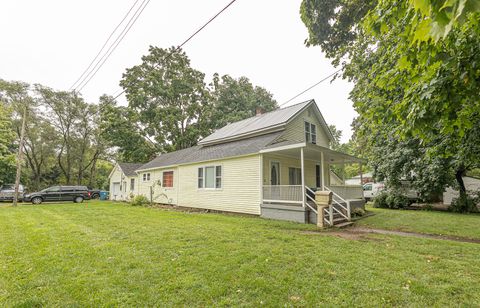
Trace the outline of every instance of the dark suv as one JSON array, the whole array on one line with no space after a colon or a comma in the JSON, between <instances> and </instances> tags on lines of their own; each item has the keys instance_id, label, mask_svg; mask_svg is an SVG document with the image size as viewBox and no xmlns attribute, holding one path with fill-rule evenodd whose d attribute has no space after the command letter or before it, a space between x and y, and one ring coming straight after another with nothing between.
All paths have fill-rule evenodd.
<instances>
[{"instance_id":1,"label":"dark suv","mask_svg":"<svg viewBox=\"0 0 480 308\"><path fill-rule=\"evenodd\" d=\"M40 191L31 193L24 195L23 201L27 202L31 202L34 204L39 204L43 202L68 201L72 201L76 203L80 203L84 201L90 199L90 193L86 186L53 186Z\"/></svg>"}]
</instances>

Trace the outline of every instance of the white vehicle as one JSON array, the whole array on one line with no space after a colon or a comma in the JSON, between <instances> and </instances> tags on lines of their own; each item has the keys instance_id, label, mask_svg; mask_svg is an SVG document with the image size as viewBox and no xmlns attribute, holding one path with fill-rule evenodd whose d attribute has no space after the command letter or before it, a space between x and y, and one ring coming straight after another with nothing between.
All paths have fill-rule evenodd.
<instances>
[{"instance_id":1,"label":"white vehicle","mask_svg":"<svg viewBox=\"0 0 480 308\"><path fill-rule=\"evenodd\" d=\"M370 182L363 185L363 195L366 201L369 201L373 199L378 193L384 189L385 189L385 187L384 183L376 183Z\"/></svg>"}]
</instances>

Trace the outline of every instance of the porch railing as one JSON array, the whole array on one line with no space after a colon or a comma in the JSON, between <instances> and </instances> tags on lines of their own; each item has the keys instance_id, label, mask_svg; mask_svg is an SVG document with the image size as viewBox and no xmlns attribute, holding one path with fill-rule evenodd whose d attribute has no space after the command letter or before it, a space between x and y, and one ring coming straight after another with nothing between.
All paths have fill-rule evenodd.
<instances>
[{"instance_id":1,"label":"porch railing","mask_svg":"<svg viewBox=\"0 0 480 308\"><path fill-rule=\"evenodd\" d=\"M302 204L302 196L303 190L301 185L263 185L263 201L268 202L274 202L289 203Z\"/></svg>"},{"instance_id":2,"label":"porch railing","mask_svg":"<svg viewBox=\"0 0 480 308\"><path fill-rule=\"evenodd\" d=\"M363 187L359 185L329 185L328 188L332 192L340 197L345 200L358 199L362 199L363 197Z\"/></svg>"}]
</instances>

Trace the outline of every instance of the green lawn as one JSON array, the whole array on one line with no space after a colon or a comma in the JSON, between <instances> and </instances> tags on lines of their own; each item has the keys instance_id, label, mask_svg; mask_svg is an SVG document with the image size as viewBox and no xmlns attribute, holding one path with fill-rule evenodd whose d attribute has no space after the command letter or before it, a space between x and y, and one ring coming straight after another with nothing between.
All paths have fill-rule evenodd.
<instances>
[{"instance_id":1,"label":"green lawn","mask_svg":"<svg viewBox=\"0 0 480 308\"><path fill-rule=\"evenodd\" d=\"M392 236L370 235L358 241L305 231L315 230L314 226L219 214L184 213L157 209L139 208L106 202L92 202L85 204L45 204L40 206L24 205L17 208L0 205L0 306L210 306L260 306L313 306L326 305L359 306L480 306L480 261L480 244Z\"/></svg>"},{"instance_id":2,"label":"green lawn","mask_svg":"<svg viewBox=\"0 0 480 308\"><path fill-rule=\"evenodd\" d=\"M375 215L359 220L356 225L385 229L444 235L449 235L476 239L480 239L480 214L460 214L447 212L412 210L396 210L367 207L367 211L372 211Z\"/></svg>"}]
</instances>

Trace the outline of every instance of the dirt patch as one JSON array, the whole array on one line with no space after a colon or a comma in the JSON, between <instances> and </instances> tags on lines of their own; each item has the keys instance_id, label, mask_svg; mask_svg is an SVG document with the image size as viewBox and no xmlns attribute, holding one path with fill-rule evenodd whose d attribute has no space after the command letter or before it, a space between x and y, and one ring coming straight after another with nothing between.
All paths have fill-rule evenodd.
<instances>
[{"instance_id":1,"label":"dirt patch","mask_svg":"<svg viewBox=\"0 0 480 308\"><path fill-rule=\"evenodd\" d=\"M357 231L349 229L344 229L346 230L336 231L333 230L329 231L305 231L301 233L316 235L331 236L333 236L348 240L380 240L369 236L369 233Z\"/></svg>"},{"instance_id":2,"label":"dirt patch","mask_svg":"<svg viewBox=\"0 0 480 308\"><path fill-rule=\"evenodd\" d=\"M361 227L352 227L341 230L336 230L332 229L331 231L327 230L323 231L306 231L302 233L310 234L328 236L334 236L349 240L360 240L377 241L381 241L381 239L375 238L368 235L374 234L389 235L394 235L408 237L424 238L442 240L446 240L460 242L473 243L480 244L480 239L474 239L462 237L443 235L428 234L402 231L380 229L376 229Z\"/></svg>"},{"instance_id":3,"label":"dirt patch","mask_svg":"<svg viewBox=\"0 0 480 308\"><path fill-rule=\"evenodd\" d=\"M368 228L360 227L353 227L344 231L349 232L357 232L375 234L389 235L393 235L409 237L424 238L442 240L447 240L460 242L475 243L480 244L480 239L474 239L462 237L443 235L428 234L422 233L411 232L391 230L377 229Z\"/></svg>"}]
</instances>

